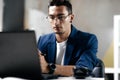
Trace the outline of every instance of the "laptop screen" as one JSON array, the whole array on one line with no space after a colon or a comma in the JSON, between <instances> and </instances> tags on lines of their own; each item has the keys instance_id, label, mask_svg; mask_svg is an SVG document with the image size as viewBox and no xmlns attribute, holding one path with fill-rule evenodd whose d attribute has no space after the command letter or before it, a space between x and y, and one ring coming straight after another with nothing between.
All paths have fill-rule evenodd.
<instances>
[{"instance_id":1,"label":"laptop screen","mask_svg":"<svg viewBox=\"0 0 120 80\"><path fill-rule=\"evenodd\" d=\"M41 71L40 66L38 53L37 48L36 42L35 33L34 31L25 31L21 32L0 32L0 77L18 77L28 79L32 79L36 80L37 79L41 79L42 75L41 77Z\"/></svg>"}]
</instances>

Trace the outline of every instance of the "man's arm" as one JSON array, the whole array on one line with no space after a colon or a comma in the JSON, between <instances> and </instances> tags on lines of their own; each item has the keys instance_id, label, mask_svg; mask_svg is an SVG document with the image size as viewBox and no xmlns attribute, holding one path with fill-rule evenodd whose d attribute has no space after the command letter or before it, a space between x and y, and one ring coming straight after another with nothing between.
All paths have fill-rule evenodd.
<instances>
[{"instance_id":1,"label":"man's arm","mask_svg":"<svg viewBox=\"0 0 120 80\"><path fill-rule=\"evenodd\" d=\"M71 65L67 66L56 65L56 69L54 73L56 75L68 76L72 76L73 74L73 70L74 66Z\"/></svg>"},{"instance_id":2,"label":"man's arm","mask_svg":"<svg viewBox=\"0 0 120 80\"><path fill-rule=\"evenodd\" d=\"M73 74L73 70L74 66L70 65L68 66L56 65L56 68L53 74L57 75L68 76L72 76ZM40 61L42 72L43 73L49 73L48 64L45 59L43 55L42 56L40 52L39 54Z\"/></svg>"}]
</instances>

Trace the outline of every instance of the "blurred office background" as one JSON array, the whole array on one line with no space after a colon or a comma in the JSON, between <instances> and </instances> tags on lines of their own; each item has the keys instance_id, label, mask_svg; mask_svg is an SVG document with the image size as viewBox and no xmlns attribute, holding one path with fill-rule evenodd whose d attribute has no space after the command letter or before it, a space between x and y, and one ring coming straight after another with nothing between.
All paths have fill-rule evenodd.
<instances>
[{"instance_id":1,"label":"blurred office background","mask_svg":"<svg viewBox=\"0 0 120 80\"><path fill-rule=\"evenodd\" d=\"M73 23L77 28L83 31L93 33L97 36L99 42L98 57L104 61L105 65L105 67L111 68L114 67L114 48L113 44L114 40L113 32L114 30L113 23L113 19L114 15L116 15L120 14L120 0L70 0L73 6L73 12L75 16ZM50 25L46 17L48 13L48 7L47 7L49 0L0 0L0 31L17 31L27 29L36 31L36 38L38 41L39 36L44 34L52 32Z\"/></svg>"}]
</instances>

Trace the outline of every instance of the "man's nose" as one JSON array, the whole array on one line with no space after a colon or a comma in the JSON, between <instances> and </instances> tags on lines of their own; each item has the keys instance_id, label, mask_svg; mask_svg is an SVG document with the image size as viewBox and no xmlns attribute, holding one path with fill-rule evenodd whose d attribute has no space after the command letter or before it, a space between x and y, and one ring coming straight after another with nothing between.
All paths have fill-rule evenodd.
<instances>
[{"instance_id":1,"label":"man's nose","mask_svg":"<svg viewBox=\"0 0 120 80\"><path fill-rule=\"evenodd\" d=\"M53 24L59 24L60 22L61 21L57 18L55 18L53 22L55 23Z\"/></svg>"}]
</instances>

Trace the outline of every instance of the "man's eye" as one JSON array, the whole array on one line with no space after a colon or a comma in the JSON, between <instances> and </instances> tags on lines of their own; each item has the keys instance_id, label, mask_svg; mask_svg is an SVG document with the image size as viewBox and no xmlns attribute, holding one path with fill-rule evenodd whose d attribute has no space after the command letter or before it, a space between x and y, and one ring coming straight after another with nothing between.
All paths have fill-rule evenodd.
<instances>
[{"instance_id":1,"label":"man's eye","mask_svg":"<svg viewBox=\"0 0 120 80\"><path fill-rule=\"evenodd\" d=\"M58 16L58 19L63 19L63 16Z\"/></svg>"},{"instance_id":2,"label":"man's eye","mask_svg":"<svg viewBox=\"0 0 120 80\"><path fill-rule=\"evenodd\" d=\"M56 17L53 16L49 16L50 19L54 19Z\"/></svg>"}]
</instances>

